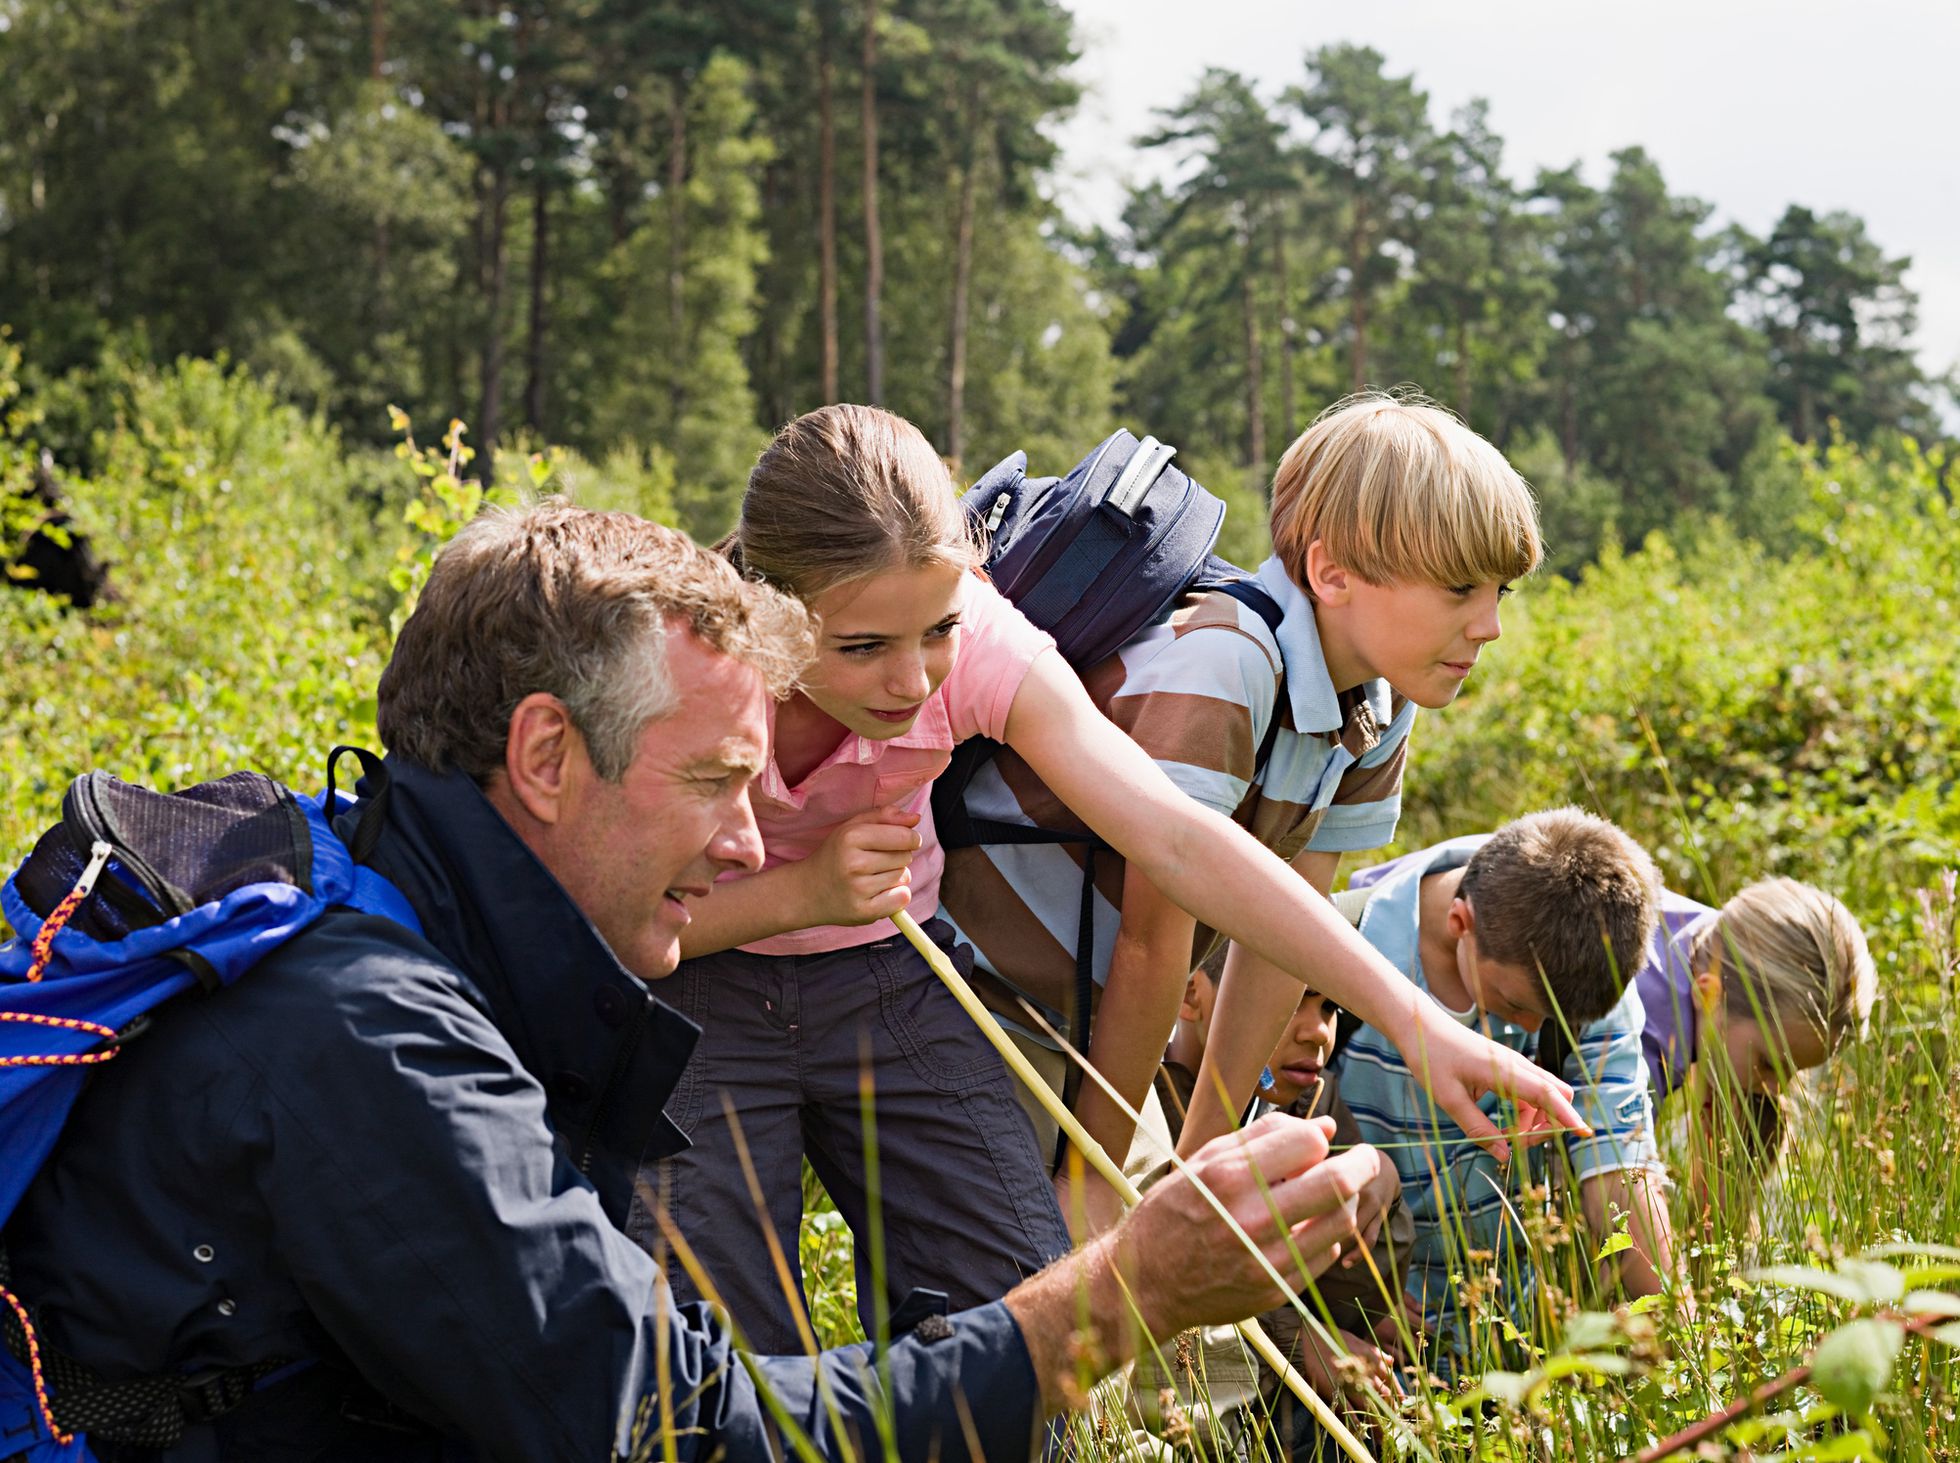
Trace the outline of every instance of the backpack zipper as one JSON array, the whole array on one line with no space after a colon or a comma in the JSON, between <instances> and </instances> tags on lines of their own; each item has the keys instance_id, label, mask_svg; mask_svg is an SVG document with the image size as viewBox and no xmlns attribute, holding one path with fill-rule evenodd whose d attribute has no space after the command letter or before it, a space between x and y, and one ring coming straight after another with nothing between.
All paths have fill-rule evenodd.
<instances>
[{"instance_id":1,"label":"backpack zipper","mask_svg":"<svg viewBox=\"0 0 1960 1463\"><path fill-rule=\"evenodd\" d=\"M124 845L117 837L96 796L96 779L103 774L92 773L74 783L64 801L64 818L74 823L89 843L103 842L112 845L116 862L148 895L156 907L171 918L186 913L192 908L146 859Z\"/></svg>"}]
</instances>

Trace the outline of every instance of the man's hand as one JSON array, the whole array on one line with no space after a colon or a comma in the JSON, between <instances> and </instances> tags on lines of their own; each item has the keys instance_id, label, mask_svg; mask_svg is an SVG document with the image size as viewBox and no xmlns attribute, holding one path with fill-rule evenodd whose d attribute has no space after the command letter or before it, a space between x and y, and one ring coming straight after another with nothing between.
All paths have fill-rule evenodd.
<instances>
[{"instance_id":1,"label":"man's hand","mask_svg":"<svg viewBox=\"0 0 1960 1463\"><path fill-rule=\"evenodd\" d=\"M1408 1020L1391 1034L1417 1082L1429 1089L1437 1106L1455 1120L1469 1138L1483 1145L1502 1162L1510 1157L1510 1144L1477 1105L1482 1095L1494 1091L1517 1104L1520 1134L1527 1145L1564 1132L1590 1135L1592 1131L1571 1103L1572 1089L1522 1054L1463 1027L1431 999L1413 991Z\"/></svg>"},{"instance_id":2,"label":"man's hand","mask_svg":"<svg viewBox=\"0 0 1960 1463\"><path fill-rule=\"evenodd\" d=\"M1327 1157L1332 1119L1301 1120L1271 1113L1242 1131L1207 1143L1188 1165L1281 1275L1298 1287L1330 1266L1354 1234L1357 1196L1376 1171L1377 1152L1364 1146L1334 1158ZM1129 1284L1151 1334L1159 1339L1196 1325L1233 1322L1286 1301L1269 1276L1184 1174L1173 1172L1152 1188L1125 1222L1108 1237L1114 1259Z\"/></svg>"},{"instance_id":3,"label":"man's hand","mask_svg":"<svg viewBox=\"0 0 1960 1463\"><path fill-rule=\"evenodd\" d=\"M837 826L811 856L799 865L809 925L865 925L889 917L909 904L909 863L922 846L917 827L921 816L888 806L863 812Z\"/></svg>"},{"instance_id":4,"label":"man's hand","mask_svg":"<svg viewBox=\"0 0 1960 1463\"><path fill-rule=\"evenodd\" d=\"M1172 1173L1159 1182L1117 1227L1015 1289L1005 1300L1024 1337L1047 1409L1057 1410L1069 1394L1085 1315L1102 1371L1130 1359L1138 1344L1137 1321L1158 1341L1196 1325L1236 1322L1289 1299L1182 1172ZM1374 1175L1380 1155L1365 1145L1333 1158L1327 1156L1333 1121L1268 1114L1242 1131L1208 1143L1191 1161L1190 1166L1283 1277L1322 1274L1353 1234L1357 1195Z\"/></svg>"}]
</instances>

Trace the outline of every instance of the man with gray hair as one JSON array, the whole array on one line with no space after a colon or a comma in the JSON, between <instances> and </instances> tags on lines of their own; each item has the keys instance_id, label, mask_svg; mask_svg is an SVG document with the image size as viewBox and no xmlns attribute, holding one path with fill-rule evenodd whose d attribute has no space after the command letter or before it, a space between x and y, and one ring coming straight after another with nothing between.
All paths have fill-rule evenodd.
<instances>
[{"instance_id":1,"label":"man with gray hair","mask_svg":"<svg viewBox=\"0 0 1960 1463\"><path fill-rule=\"evenodd\" d=\"M918 1324L884 1348L738 1360L717 1312L675 1305L659 1266L622 1232L634 1174L682 1140L660 1114L697 1032L648 990L673 968L689 900L762 857L746 791L765 754L767 697L787 691L811 652L805 612L670 530L557 502L477 519L441 555L380 683L380 727L391 757L369 763L361 807L340 829L413 906L424 933L354 910L333 910L216 998L174 1003L126 1057L100 1071L8 1228L14 1287L34 1300L45 1342L105 1378L185 1376L182 1433L136 1445L92 1439L102 1459L604 1459L643 1446L684 1458L781 1459L798 1431L826 1458L893 1450L903 1459L1023 1456L1090 1354L1105 1369L1132 1355L1140 1337L1245 1316L1273 1303L1268 1280L1187 1180L1163 1183L1127 1221L992 1304ZM1378 1161L1370 1149L1328 1158L1324 1126L1275 1118L1211 1146L1194 1166L1273 1263L1324 1267L1353 1223L1353 1198Z\"/></svg>"}]
</instances>

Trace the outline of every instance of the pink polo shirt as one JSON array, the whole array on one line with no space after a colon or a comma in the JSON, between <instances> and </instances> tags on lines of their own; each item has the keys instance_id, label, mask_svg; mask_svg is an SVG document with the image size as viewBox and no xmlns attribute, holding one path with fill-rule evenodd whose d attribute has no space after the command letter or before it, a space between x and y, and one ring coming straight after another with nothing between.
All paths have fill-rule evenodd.
<instances>
[{"instance_id":1,"label":"pink polo shirt","mask_svg":"<svg viewBox=\"0 0 1960 1463\"><path fill-rule=\"evenodd\" d=\"M769 712L772 745L768 764L751 786L751 797L765 848L764 869L809 857L836 827L862 811L893 804L920 815L921 848L911 861L909 913L922 922L936 912L944 856L931 822L930 783L948 766L953 746L976 735L1002 740L1012 702L1035 657L1054 647L1052 637L1038 629L984 577L969 575L955 640L953 668L903 736L877 741L852 733L794 788L786 784L773 753L774 703ZM802 954L848 948L895 936L897 927L888 919L867 925L812 927L740 947L755 954Z\"/></svg>"}]
</instances>

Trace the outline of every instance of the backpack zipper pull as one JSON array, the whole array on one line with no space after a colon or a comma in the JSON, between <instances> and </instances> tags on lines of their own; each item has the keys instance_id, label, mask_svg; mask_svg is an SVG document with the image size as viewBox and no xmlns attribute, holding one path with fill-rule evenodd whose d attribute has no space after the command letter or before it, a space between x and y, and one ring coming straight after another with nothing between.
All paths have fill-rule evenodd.
<instances>
[{"instance_id":1,"label":"backpack zipper pull","mask_svg":"<svg viewBox=\"0 0 1960 1463\"><path fill-rule=\"evenodd\" d=\"M100 875L114 853L113 847L106 841L98 839L92 843L90 860L75 885L50 913L31 943L31 963L24 979L29 982L39 982L51 958L54 939L92 892Z\"/></svg>"}]
</instances>

